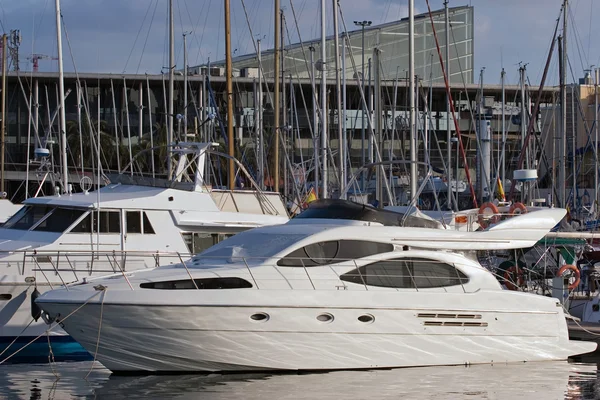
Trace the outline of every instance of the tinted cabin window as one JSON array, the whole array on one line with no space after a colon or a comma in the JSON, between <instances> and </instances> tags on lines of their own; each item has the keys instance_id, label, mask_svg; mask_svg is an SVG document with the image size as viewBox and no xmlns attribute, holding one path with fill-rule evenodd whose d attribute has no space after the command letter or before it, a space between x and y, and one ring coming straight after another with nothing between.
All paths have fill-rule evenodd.
<instances>
[{"instance_id":1,"label":"tinted cabin window","mask_svg":"<svg viewBox=\"0 0 600 400\"><path fill-rule=\"evenodd\" d=\"M393 245L388 243L381 243L368 241L350 240L340 240L338 241L330 241L311 244L292 252L277 262L278 266L302 267L306 267L329 264L346 260L351 260L393 251Z\"/></svg>"},{"instance_id":2,"label":"tinted cabin window","mask_svg":"<svg viewBox=\"0 0 600 400\"><path fill-rule=\"evenodd\" d=\"M120 211L100 211L99 226L100 224L99 233L121 233L120 226ZM94 229L94 233L98 231L98 213L93 211Z\"/></svg>"},{"instance_id":3,"label":"tinted cabin window","mask_svg":"<svg viewBox=\"0 0 600 400\"><path fill-rule=\"evenodd\" d=\"M84 217L70 232L71 233L91 233L92 231L92 220L91 213L90 213Z\"/></svg>"},{"instance_id":4,"label":"tinted cabin window","mask_svg":"<svg viewBox=\"0 0 600 400\"><path fill-rule=\"evenodd\" d=\"M195 279L196 286L194 284L191 279L185 280L154 282L144 283L140 284L141 288L168 290L188 290L192 289L195 290L197 285L198 289L233 289L252 288L252 284L249 282L243 279L235 277L228 277L226 278L213 278Z\"/></svg>"},{"instance_id":5,"label":"tinted cabin window","mask_svg":"<svg viewBox=\"0 0 600 400\"><path fill-rule=\"evenodd\" d=\"M7 221L3 227L6 228L11 229L28 230L37 223L47 214L54 208L44 205L34 205L32 206L25 206L20 209L16 214Z\"/></svg>"},{"instance_id":6,"label":"tinted cabin window","mask_svg":"<svg viewBox=\"0 0 600 400\"><path fill-rule=\"evenodd\" d=\"M359 268L342 275L340 279L345 281L363 285L396 288L415 288L420 289L453 286L468 283L468 277L463 273L450 265L431 260L423 259L399 259L395 260L388 260L376 262Z\"/></svg>"},{"instance_id":7,"label":"tinted cabin window","mask_svg":"<svg viewBox=\"0 0 600 400\"><path fill-rule=\"evenodd\" d=\"M126 211L126 233L141 233L142 231L141 213L138 211Z\"/></svg>"},{"instance_id":8,"label":"tinted cabin window","mask_svg":"<svg viewBox=\"0 0 600 400\"><path fill-rule=\"evenodd\" d=\"M83 210L70 209L62 208L56 208L52 213L37 226L34 230L37 231L54 232L58 232L62 233L69 227L78 219L79 219L84 212Z\"/></svg>"},{"instance_id":9,"label":"tinted cabin window","mask_svg":"<svg viewBox=\"0 0 600 400\"><path fill-rule=\"evenodd\" d=\"M143 217L143 228L144 234L155 234L155 232L145 212L142 213Z\"/></svg>"}]
</instances>

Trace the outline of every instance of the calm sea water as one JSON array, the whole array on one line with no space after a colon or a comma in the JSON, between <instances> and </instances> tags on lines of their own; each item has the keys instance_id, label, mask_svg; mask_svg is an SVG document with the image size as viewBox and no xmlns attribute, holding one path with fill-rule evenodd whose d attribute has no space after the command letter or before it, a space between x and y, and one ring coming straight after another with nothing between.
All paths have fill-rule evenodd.
<instances>
[{"instance_id":1,"label":"calm sea water","mask_svg":"<svg viewBox=\"0 0 600 400\"><path fill-rule=\"evenodd\" d=\"M114 376L100 365L88 362L35 365L0 365L0 399L7 399L138 399L389 399L537 399L600 399L600 377L596 363L555 362L545 363L501 364L464 367L434 367L352 372L348 371L313 374L240 374L121 376ZM93 371L85 378L93 365Z\"/></svg>"}]
</instances>

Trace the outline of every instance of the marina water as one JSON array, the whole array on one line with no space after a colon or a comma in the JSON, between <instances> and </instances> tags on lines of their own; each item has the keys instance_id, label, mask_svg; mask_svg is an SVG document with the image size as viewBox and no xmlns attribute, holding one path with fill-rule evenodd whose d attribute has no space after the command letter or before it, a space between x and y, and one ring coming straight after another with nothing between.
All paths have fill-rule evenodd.
<instances>
[{"instance_id":1,"label":"marina water","mask_svg":"<svg viewBox=\"0 0 600 400\"><path fill-rule=\"evenodd\" d=\"M0 399L7 399L141 399L374 399L549 399L596 399L600 397L600 384L597 360L508 364L411 368L363 371L343 371L324 373L218 374L113 376L98 363L84 362L45 364L21 364L0 366Z\"/></svg>"}]
</instances>

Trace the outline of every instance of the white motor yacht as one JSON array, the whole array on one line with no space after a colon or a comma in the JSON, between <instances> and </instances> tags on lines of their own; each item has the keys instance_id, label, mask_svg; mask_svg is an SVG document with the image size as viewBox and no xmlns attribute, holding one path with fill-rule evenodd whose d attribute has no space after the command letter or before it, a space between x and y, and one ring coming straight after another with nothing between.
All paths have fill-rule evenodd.
<instances>
[{"instance_id":1,"label":"white motor yacht","mask_svg":"<svg viewBox=\"0 0 600 400\"><path fill-rule=\"evenodd\" d=\"M119 175L111 178L111 183L97 191L26 199L23 207L0 228L0 349L6 357L23 344L45 332L46 326L39 318L39 309L32 303L39 294L65 284L84 281L90 277L154 267L161 264L178 263L236 233L259 226L284 223L288 221L287 211L278 193L261 192L256 190L217 190L210 187L204 177L209 165L208 155L214 145L209 143L181 143L173 150L176 163L172 179L154 179L133 175ZM55 342L54 353L58 357L73 353L89 357L78 345L73 348L73 340L60 329L51 334ZM48 347L46 337L41 337L38 350L32 346L16 355L22 360L47 359ZM12 343L14 347L5 353L6 346Z\"/></svg>"},{"instance_id":2,"label":"white motor yacht","mask_svg":"<svg viewBox=\"0 0 600 400\"><path fill-rule=\"evenodd\" d=\"M549 209L532 212L497 223L484 231L472 232L438 229L440 223L344 201L313 201L308 210L283 225L258 228L230 237L184 263L106 277L49 291L36 299L48 321L58 323L112 372L137 372L359 369L555 360L595 350L596 343L569 341L564 311L557 299L503 289L497 278L476 261L474 250L531 247L564 217L565 209Z\"/></svg>"}]
</instances>

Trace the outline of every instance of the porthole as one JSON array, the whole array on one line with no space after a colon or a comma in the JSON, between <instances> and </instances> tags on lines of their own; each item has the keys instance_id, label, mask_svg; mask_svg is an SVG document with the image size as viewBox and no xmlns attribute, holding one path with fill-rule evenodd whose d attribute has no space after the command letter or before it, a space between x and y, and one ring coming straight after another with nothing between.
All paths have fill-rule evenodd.
<instances>
[{"instance_id":1,"label":"porthole","mask_svg":"<svg viewBox=\"0 0 600 400\"><path fill-rule=\"evenodd\" d=\"M0 294L0 300L2 300L6 301L11 299L12 297L12 295L10 294Z\"/></svg>"},{"instance_id":2,"label":"porthole","mask_svg":"<svg viewBox=\"0 0 600 400\"><path fill-rule=\"evenodd\" d=\"M358 320L363 323L373 323L375 319L373 315L367 314L365 314L358 317Z\"/></svg>"},{"instance_id":3,"label":"porthole","mask_svg":"<svg viewBox=\"0 0 600 400\"><path fill-rule=\"evenodd\" d=\"M327 313L324 313L317 316L317 320L321 322L328 323L332 322L334 320L334 316L331 314Z\"/></svg>"},{"instance_id":4,"label":"porthole","mask_svg":"<svg viewBox=\"0 0 600 400\"><path fill-rule=\"evenodd\" d=\"M269 320L269 315L265 313L256 313L250 316L251 321L252 320L258 322L265 322Z\"/></svg>"}]
</instances>

